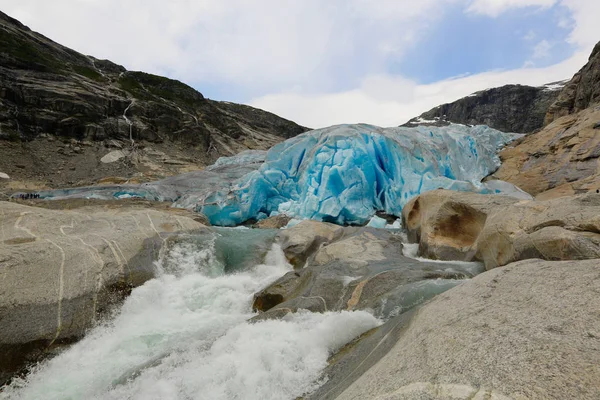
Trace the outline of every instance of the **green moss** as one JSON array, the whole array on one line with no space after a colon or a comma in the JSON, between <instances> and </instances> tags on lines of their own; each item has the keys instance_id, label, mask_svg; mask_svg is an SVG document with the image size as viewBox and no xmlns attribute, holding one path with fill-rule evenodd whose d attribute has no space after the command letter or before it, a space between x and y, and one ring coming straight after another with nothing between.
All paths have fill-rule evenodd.
<instances>
[{"instance_id":1,"label":"green moss","mask_svg":"<svg viewBox=\"0 0 600 400\"><path fill-rule=\"evenodd\" d=\"M173 102L180 105L191 107L197 106L205 101L201 93L179 81L147 73L130 71L122 75L119 79L120 86L137 97L146 98L156 96Z\"/></svg>"},{"instance_id":2,"label":"green moss","mask_svg":"<svg viewBox=\"0 0 600 400\"><path fill-rule=\"evenodd\" d=\"M34 44L18 35L10 33L0 28L0 52L8 55L18 63L20 67L48 72L60 73L63 69L62 65L55 57L48 53L43 51L43 48Z\"/></svg>"},{"instance_id":3,"label":"green moss","mask_svg":"<svg viewBox=\"0 0 600 400\"><path fill-rule=\"evenodd\" d=\"M72 68L76 73L94 81L101 82L105 81L105 78L98 72L94 69L90 67L81 65L73 65Z\"/></svg>"}]
</instances>

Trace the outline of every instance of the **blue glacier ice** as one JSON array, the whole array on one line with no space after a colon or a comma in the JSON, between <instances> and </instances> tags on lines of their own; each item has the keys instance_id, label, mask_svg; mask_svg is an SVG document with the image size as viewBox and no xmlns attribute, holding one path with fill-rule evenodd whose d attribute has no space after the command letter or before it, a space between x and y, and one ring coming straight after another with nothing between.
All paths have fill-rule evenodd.
<instances>
[{"instance_id":1,"label":"blue glacier ice","mask_svg":"<svg viewBox=\"0 0 600 400\"><path fill-rule=\"evenodd\" d=\"M140 185L98 186L39 192L45 199L80 198L115 199L132 198L172 202L174 207L186 208L205 214L213 225L235 226L249 219L261 219L271 215L286 214L297 219L312 219L343 224L364 224L371 220L377 210L399 216L404 205L413 197L425 191L441 188L482 193L502 193L527 198L528 195L507 182L495 181L481 183L481 179L498 169L500 162L497 153L499 149L520 135L505 133L483 126L452 125L444 127L384 128L364 124L340 125L308 132L280 143L267 152L250 150L231 157L222 157L213 165L204 169Z\"/></svg>"},{"instance_id":2,"label":"blue glacier ice","mask_svg":"<svg viewBox=\"0 0 600 400\"><path fill-rule=\"evenodd\" d=\"M513 189L509 183L502 189L481 183L481 179L495 171L501 165L496 151L519 135L497 131L486 126L451 125L446 127L384 128L364 124L352 125L340 125L308 132L276 145L267 153L265 161L258 170L251 172L226 190L216 190L204 198L204 203L196 210L205 214L214 225L235 225L261 214L271 215L282 213L301 219L312 219L344 224L364 224L379 210L394 215L400 215L403 206L413 197L425 191L441 188L482 193L498 193Z\"/></svg>"}]
</instances>

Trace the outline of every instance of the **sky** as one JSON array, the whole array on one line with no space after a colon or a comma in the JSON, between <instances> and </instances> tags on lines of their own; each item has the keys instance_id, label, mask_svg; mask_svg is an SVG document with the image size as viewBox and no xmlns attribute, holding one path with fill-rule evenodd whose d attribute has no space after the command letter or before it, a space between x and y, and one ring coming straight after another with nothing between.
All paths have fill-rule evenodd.
<instances>
[{"instance_id":1,"label":"sky","mask_svg":"<svg viewBox=\"0 0 600 400\"><path fill-rule=\"evenodd\" d=\"M344 123L368 123L381 126L396 126L440 104L450 102L479 90L509 84L539 85L569 78L585 64L593 47L600 38L600 1L596 0L51 0L0 0L0 10L59 43L83 53L118 63L131 70L140 70L180 80L197 89L208 98L243 103L264 109L312 128Z\"/></svg>"}]
</instances>

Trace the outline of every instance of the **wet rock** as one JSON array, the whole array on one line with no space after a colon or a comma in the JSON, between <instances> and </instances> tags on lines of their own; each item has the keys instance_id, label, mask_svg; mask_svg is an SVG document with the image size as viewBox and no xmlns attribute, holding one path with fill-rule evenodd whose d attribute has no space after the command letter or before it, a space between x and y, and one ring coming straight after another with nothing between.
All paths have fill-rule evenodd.
<instances>
[{"instance_id":1,"label":"wet rock","mask_svg":"<svg viewBox=\"0 0 600 400\"><path fill-rule=\"evenodd\" d=\"M323 245L334 241L342 236L344 228L335 224L306 220L289 229L280 232L278 236L282 248L288 260L295 268L302 268L309 258L316 253L319 248Z\"/></svg>"},{"instance_id":2,"label":"wet rock","mask_svg":"<svg viewBox=\"0 0 600 400\"><path fill-rule=\"evenodd\" d=\"M87 208L85 212L52 210L25 206L10 202L0 202L0 233L0 279L3 283L0 288L0 319L3 327L0 331L0 347L16 349L10 362L0 358L0 381L19 366L18 360L25 361L28 355L18 349L28 349L33 344L36 349L47 347L55 342L72 340L82 335L94 322L100 312L105 311L125 296L134 287L140 285L154 276L153 261L157 259L159 249L170 233L188 232L201 228L201 224L189 218L172 213L141 209L133 210L99 208L95 210Z\"/></svg>"},{"instance_id":3,"label":"wet rock","mask_svg":"<svg viewBox=\"0 0 600 400\"><path fill-rule=\"evenodd\" d=\"M344 228L343 238L322 246L305 268L288 273L265 289L255 295L254 308L259 311L266 311L257 318L277 318L287 312L294 312L299 309L306 309L316 312L371 309L379 316L386 318L406 311L418 304L474 275L483 269L476 265L424 262L412 259L403 255L401 237L387 230L367 228Z\"/></svg>"}]
</instances>

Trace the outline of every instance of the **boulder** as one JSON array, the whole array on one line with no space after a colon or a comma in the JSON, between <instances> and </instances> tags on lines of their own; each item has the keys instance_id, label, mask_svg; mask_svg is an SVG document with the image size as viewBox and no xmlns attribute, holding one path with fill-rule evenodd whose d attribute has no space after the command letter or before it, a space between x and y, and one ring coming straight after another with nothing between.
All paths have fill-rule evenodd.
<instances>
[{"instance_id":1,"label":"boulder","mask_svg":"<svg viewBox=\"0 0 600 400\"><path fill-rule=\"evenodd\" d=\"M344 228L343 238L322 247L315 255L307 267L290 272L260 292L255 295L254 308L259 311L264 311L255 319L276 318L299 309L306 309L316 312L370 309L378 316L385 318L402 313L429 298L450 288L481 271L479 265L425 262L412 259L403 255L400 235L386 230L367 228Z\"/></svg>"},{"instance_id":2,"label":"boulder","mask_svg":"<svg viewBox=\"0 0 600 400\"><path fill-rule=\"evenodd\" d=\"M293 227L283 231L278 235L278 239L287 259L295 268L299 268L303 267L307 260L323 245L331 242L341 237L345 228L334 224L307 220L301 222Z\"/></svg>"},{"instance_id":3,"label":"boulder","mask_svg":"<svg viewBox=\"0 0 600 400\"><path fill-rule=\"evenodd\" d=\"M600 195L595 193L543 201L520 201L497 195L484 195L437 190L420 195L411 201L403 210L403 218L408 231L409 240L419 243L419 253L424 257L448 260L482 260L487 270L516 261L531 258L551 260L585 259L600 258Z\"/></svg>"},{"instance_id":4,"label":"boulder","mask_svg":"<svg viewBox=\"0 0 600 400\"><path fill-rule=\"evenodd\" d=\"M99 160L103 163L112 163L117 161L127 156L129 152L122 150L113 150L105 155Z\"/></svg>"},{"instance_id":5,"label":"boulder","mask_svg":"<svg viewBox=\"0 0 600 400\"><path fill-rule=\"evenodd\" d=\"M489 214L484 226L472 248L476 251L475 259L483 261L487 270L513 262L531 258L539 258L547 260L576 260L600 258L600 194L593 193L579 196L563 197L546 201L537 201L517 203L499 208Z\"/></svg>"},{"instance_id":6,"label":"boulder","mask_svg":"<svg viewBox=\"0 0 600 400\"><path fill-rule=\"evenodd\" d=\"M494 196L450 191L441 189L428 192L414 198L402 210L403 224L407 230L409 241L419 243L419 254L427 258L446 260L472 260L474 255L473 246L485 224L488 214L494 210L517 202L519 200L506 196Z\"/></svg>"},{"instance_id":7,"label":"boulder","mask_svg":"<svg viewBox=\"0 0 600 400\"><path fill-rule=\"evenodd\" d=\"M0 179L6 179L6 180L10 179L9 175L5 173L1 172L0 173Z\"/></svg>"},{"instance_id":8,"label":"boulder","mask_svg":"<svg viewBox=\"0 0 600 400\"><path fill-rule=\"evenodd\" d=\"M329 376L328 382L308 398L324 400L331 399L433 399L600 399L600 296L599 260L553 262L538 260L526 260L487 272L438 296L417 310L409 323L395 318L377 329L388 332L374 343L368 339L378 334L374 332L331 360L337 368L327 367L337 375ZM374 365L357 379L345 379L363 364ZM377 346L387 346L387 337L394 337L395 345L383 356Z\"/></svg>"},{"instance_id":9,"label":"boulder","mask_svg":"<svg viewBox=\"0 0 600 400\"><path fill-rule=\"evenodd\" d=\"M291 217L282 214L282 215L273 216L259 221L254 225L255 228L266 229L279 229L284 227L288 224L291 219Z\"/></svg>"},{"instance_id":10,"label":"boulder","mask_svg":"<svg viewBox=\"0 0 600 400\"><path fill-rule=\"evenodd\" d=\"M107 310L131 290L154 276L155 270L153 263L157 258L159 250L170 235L177 232L188 232L200 229L203 225L190 218L174 213L140 209L82 209L75 211L53 210L26 206L10 202L0 202L0 324L0 353L9 355L0 357L0 382L22 365L33 350L76 339L91 327L99 314Z\"/></svg>"}]
</instances>

